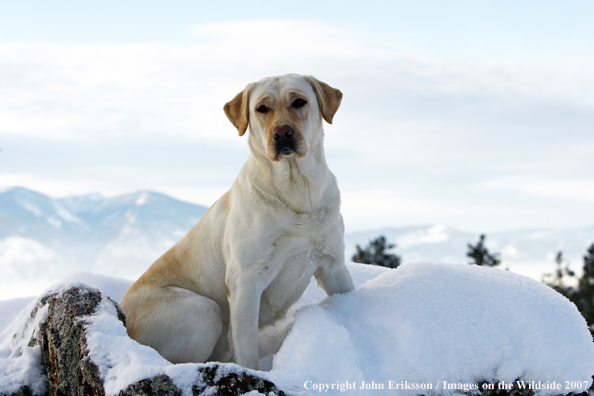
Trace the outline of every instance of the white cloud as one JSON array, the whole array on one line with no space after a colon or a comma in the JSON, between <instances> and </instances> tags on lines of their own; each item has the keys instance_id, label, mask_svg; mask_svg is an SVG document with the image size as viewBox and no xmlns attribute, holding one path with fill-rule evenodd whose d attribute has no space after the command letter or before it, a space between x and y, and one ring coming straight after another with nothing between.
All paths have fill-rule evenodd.
<instances>
[{"instance_id":1,"label":"white cloud","mask_svg":"<svg viewBox=\"0 0 594 396\"><path fill-rule=\"evenodd\" d=\"M362 45L353 48L354 41L342 38L345 29L322 23L279 21L260 21L196 26L190 33L199 38L197 44L183 46L174 44L150 43L119 45L66 45L20 42L0 42L0 80L4 88L0 94L0 131L46 137L67 138L82 138L99 135L106 137L137 133L176 134L216 138L228 124L221 107L249 82L270 75L321 69L310 64L319 60L352 58L378 51ZM217 37L212 42L205 37Z\"/></svg>"},{"instance_id":2,"label":"white cloud","mask_svg":"<svg viewBox=\"0 0 594 396\"><path fill-rule=\"evenodd\" d=\"M460 106L472 106L474 101L485 105L518 95L579 101L594 87L594 67L574 65L569 69L549 69L546 65L480 64L454 62L401 53L361 41L356 30L342 26L321 22L272 20L207 24L194 27L188 32L198 41L193 45L147 43L120 45L61 45L44 43L0 42L0 79L3 89L0 95L0 127L3 132L62 138L78 138L140 133L218 137L227 125L221 106L249 82L270 75L294 72L315 74L345 90L345 104L350 114L344 118L357 125L367 118L365 113L384 113L376 133L389 136L383 124L403 124L436 123L435 112L429 112L427 119L395 119L389 112L403 107L421 114L430 109L451 113L450 109L435 109L436 105L452 104L453 114L460 113Z\"/></svg>"},{"instance_id":3,"label":"white cloud","mask_svg":"<svg viewBox=\"0 0 594 396\"><path fill-rule=\"evenodd\" d=\"M476 201L470 202L462 196L452 198L439 195L431 196L400 191L398 188L387 188L361 191L342 191L341 197L342 201L341 209L347 230L375 229L390 226L395 227L413 224L433 224L438 223L447 224L456 228L467 230L476 231L486 228L488 223L490 229L503 229L512 228L519 225L508 221L510 217L520 217L524 214L522 209L510 205ZM476 225L480 223L485 225Z\"/></svg>"},{"instance_id":4,"label":"white cloud","mask_svg":"<svg viewBox=\"0 0 594 396\"><path fill-rule=\"evenodd\" d=\"M504 177L491 180L481 184L482 188L512 191L516 191L538 197L554 198L571 201L586 203L594 203L594 179L576 180L546 180L539 176L517 175L519 176Z\"/></svg>"},{"instance_id":5,"label":"white cloud","mask_svg":"<svg viewBox=\"0 0 594 396\"><path fill-rule=\"evenodd\" d=\"M506 200L504 204L487 199L491 192L525 191L535 197L556 195L567 202L592 202L591 182L569 182L592 179L586 169L594 169L592 126L594 122L594 65L586 63L548 65L541 62L471 63L407 53L389 47L384 40L370 38L367 32L325 22L268 20L197 25L187 33L196 39L193 44L148 43L109 45L62 45L46 43L0 41L0 162L0 186L21 185L55 195L100 191L109 195L140 188L158 190L207 205L229 186L241 166L214 171L247 145L244 139L238 139L221 107L251 81L270 75L292 72L312 74L342 90L345 95L334 125L326 127L326 148L342 187L384 189L386 195L369 193L365 199L345 193L345 208L351 229L391 224L449 222L449 218L473 216L466 203L455 204L455 195L478 185L486 187L474 195L476 212L488 208L491 222L510 222L526 208ZM72 145L78 152L59 151L62 157L73 156L69 164L48 150L10 152L3 135L15 140L32 138L81 143ZM197 166L191 166L187 151L183 161L162 154L181 145L195 149ZM533 179L505 179L509 174L532 171ZM546 174L553 168L561 184L551 185ZM109 143L129 145L130 155L121 148L110 151ZM101 142L101 152L92 150L94 142ZM407 186L406 199L396 188ZM144 142L167 142L161 146ZM208 160L200 161L208 150Z\"/></svg>"}]
</instances>

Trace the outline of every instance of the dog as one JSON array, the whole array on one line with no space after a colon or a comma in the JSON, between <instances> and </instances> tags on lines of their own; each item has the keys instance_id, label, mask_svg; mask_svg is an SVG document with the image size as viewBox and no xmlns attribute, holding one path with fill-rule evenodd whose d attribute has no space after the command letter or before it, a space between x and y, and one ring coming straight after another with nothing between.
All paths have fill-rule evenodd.
<instances>
[{"instance_id":1,"label":"dog","mask_svg":"<svg viewBox=\"0 0 594 396\"><path fill-rule=\"evenodd\" d=\"M231 188L207 211L185 237L159 258L127 291L120 302L126 316L128 334L140 343L152 347L171 363L218 361L222 362L233 361L247 368L258 369L259 359L269 351L258 350L258 331L282 318L291 305L300 298L313 275L326 294L347 293L355 288L344 260L344 228L340 208L340 195L335 176L330 172L325 159L323 144L323 119L330 124L341 103L342 92L313 77L290 74L264 79L249 85L224 106L225 113L242 137L249 128L248 142L251 153Z\"/></svg>"}]
</instances>

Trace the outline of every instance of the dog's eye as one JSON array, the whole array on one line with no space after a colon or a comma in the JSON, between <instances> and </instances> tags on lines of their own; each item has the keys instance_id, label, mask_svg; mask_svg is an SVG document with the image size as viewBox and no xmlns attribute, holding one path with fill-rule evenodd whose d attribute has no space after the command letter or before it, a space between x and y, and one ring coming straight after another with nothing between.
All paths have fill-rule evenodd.
<instances>
[{"instance_id":1,"label":"dog's eye","mask_svg":"<svg viewBox=\"0 0 594 396\"><path fill-rule=\"evenodd\" d=\"M296 109L297 109L301 108L307 104L307 101L303 100L305 99L298 98L292 103L292 107Z\"/></svg>"},{"instance_id":2,"label":"dog's eye","mask_svg":"<svg viewBox=\"0 0 594 396\"><path fill-rule=\"evenodd\" d=\"M268 112L269 108L266 105L262 104L256 108L256 111L260 113L264 113Z\"/></svg>"}]
</instances>

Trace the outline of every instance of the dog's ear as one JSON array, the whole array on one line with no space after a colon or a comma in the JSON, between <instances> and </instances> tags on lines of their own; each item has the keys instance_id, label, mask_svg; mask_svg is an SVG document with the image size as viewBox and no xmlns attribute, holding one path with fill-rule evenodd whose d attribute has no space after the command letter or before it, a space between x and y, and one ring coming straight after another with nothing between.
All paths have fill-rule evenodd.
<instances>
[{"instance_id":1,"label":"dog's ear","mask_svg":"<svg viewBox=\"0 0 594 396\"><path fill-rule=\"evenodd\" d=\"M255 84L251 82L243 91L238 94L230 101L225 104L224 109L225 114L231 122L237 129L239 132L239 136L243 136L248 127L249 121L249 112L248 103L250 94Z\"/></svg>"},{"instance_id":2,"label":"dog's ear","mask_svg":"<svg viewBox=\"0 0 594 396\"><path fill-rule=\"evenodd\" d=\"M339 90L334 88L312 76L303 76L306 81L313 87L320 105L322 115L325 121L332 125L333 116L334 116L340 105L342 98L342 92Z\"/></svg>"}]
</instances>

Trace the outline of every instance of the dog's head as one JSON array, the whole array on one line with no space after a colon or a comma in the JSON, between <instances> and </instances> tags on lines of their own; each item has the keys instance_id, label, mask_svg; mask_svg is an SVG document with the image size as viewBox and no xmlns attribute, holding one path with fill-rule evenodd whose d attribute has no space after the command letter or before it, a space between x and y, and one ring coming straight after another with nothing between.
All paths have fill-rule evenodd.
<instances>
[{"instance_id":1,"label":"dog's head","mask_svg":"<svg viewBox=\"0 0 594 396\"><path fill-rule=\"evenodd\" d=\"M224 110L228 118L238 130L241 137L250 126L250 146L272 161L279 161L286 157L294 156L298 158L306 156L311 145L322 139L322 118L331 124L342 98L342 92L312 77L291 74L266 78L255 83L251 83L231 101L225 104Z\"/></svg>"}]
</instances>

